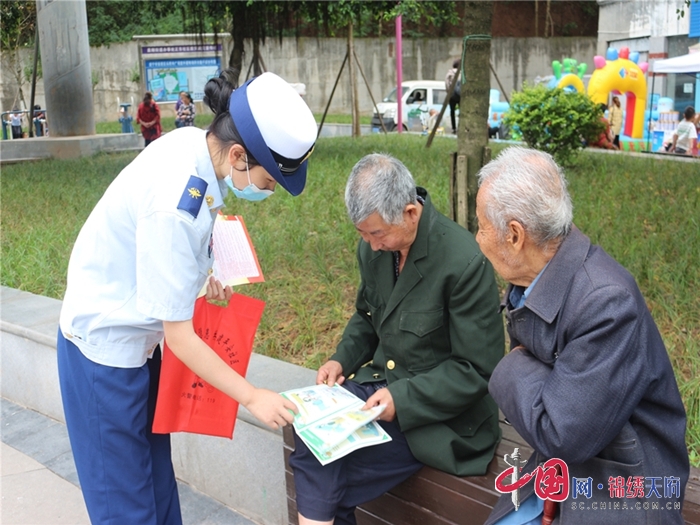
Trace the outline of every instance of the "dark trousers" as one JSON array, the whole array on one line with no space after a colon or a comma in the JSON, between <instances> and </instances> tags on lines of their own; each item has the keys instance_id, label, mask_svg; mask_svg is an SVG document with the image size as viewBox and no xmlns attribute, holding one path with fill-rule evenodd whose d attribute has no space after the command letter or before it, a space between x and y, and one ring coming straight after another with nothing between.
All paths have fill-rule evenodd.
<instances>
[{"instance_id":1,"label":"dark trousers","mask_svg":"<svg viewBox=\"0 0 700 525\"><path fill-rule=\"evenodd\" d=\"M395 422L378 422L391 437L393 441L360 449L323 467L295 433L295 449L290 458L289 463L294 473L298 511L304 518L320 521L327 521L335 519L335 525L355 525L355 507L377 498L403 481L422 468L423 464L414 457L403 434ZM352 381L346 381L343 386L363 400L367 400L375 391L375 386L371 383L361 385Z\"/></svg>"},{"instance_id":2,"label":"dark trousers","mask_svg":"<svg viewBox=\"0 0 700 525\"><path fill-rule=\"evenodd\" d=\"M59 329L57 346L59 379L68 433L82 491L92 525L182 525L178 493L171 458L170 436L153 434L151 430L161 364L159 349L141 368L117 368L101 365L87 359L74 344L66 340Z\"/></svg>"},{"instance_id":3,"label":"dark trousers","mask_svg":"<svg viewBox=\"0 0 700 525\"><path fill-rule=\"evenodd\" d=\"M456 121L456 109L460 101L460 97L452 96L449 102L450 112L450 117L452 129L452 132L455 133L457 132Z\"/></svg>"}]
</instances>

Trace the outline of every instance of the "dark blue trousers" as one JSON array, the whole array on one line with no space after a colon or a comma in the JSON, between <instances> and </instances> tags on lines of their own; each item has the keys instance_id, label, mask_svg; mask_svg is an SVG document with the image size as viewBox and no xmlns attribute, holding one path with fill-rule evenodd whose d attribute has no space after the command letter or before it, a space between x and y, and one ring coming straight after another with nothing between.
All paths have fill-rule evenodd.
<instances>
[{"instance_id":1,"label":"dark blue trousers","mask_svg":"<svg viewBox=\"0 0 700 525\"><path fill-rule=\"evenodd\" d=\"M141 368L116 368L97 364L86 358L74 344L66 340L59 329L57 349L60 387L68 432L80 483L92 525L182 525L178 493L171 458L170 436L151 433L161 362L159 349Z\"/></svg>"},{"instance_id":2,"label":"dark blue trousers","mask_svg":"<svg viewBox=\"0 0 700 525\"><path fill-rule=\"evenodd\" d=\"M378 422L391 437L393 441L360 449L323 467L295 433L295 451L291 454L289 462L294 474L298 512L305 518L320 521L335 520L335 525L355 525L355 507L377 498L403 481L422 468L423 464L414 457L403 434L395 422ZM359 384L352 381L346 381L343 386L363 400L367 400L376 390L376 384Z\"/></svg>"}]
</instances>

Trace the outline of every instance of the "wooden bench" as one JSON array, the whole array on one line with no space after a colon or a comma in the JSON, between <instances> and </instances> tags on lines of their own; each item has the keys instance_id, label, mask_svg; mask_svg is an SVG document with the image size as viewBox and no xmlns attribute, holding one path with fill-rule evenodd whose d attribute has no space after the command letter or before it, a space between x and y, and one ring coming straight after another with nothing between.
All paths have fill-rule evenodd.
<instances>
[{"instance_id":1,"label":"wooden bench","mask_svg":"<svg viewBox=\"0 0 700 525\"><path fill-rule=\"evenodd\" d=\"M485 476L457 477L426 466L404 482L380 497L358 508L356 514L358 525L482 525L500 496L495 489L495 477L509 467L503 461L504 454L511 454L516 446L520 449L522 458L528 458L532 450L511 426L501 422L503 438ZM294 448L293 430L288 425L284 430L285 464L289 525L298 525L294 479L289 464L289 456ZM700 525L700 470L693 467L685 497L683 515L687 525Z\"/></svg>"}]
</instances>

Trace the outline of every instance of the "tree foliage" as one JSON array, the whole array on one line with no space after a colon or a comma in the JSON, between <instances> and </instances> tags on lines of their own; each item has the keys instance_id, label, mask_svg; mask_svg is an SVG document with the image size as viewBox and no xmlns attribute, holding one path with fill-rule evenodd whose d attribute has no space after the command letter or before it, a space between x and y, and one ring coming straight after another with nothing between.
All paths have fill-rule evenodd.
<instances>
[{"instance_id":1,"label":"tree foliage","mask_svg":"<svg viewBox=\"0 0 700 525\"><path fill-rule=\"evenodd\" d=\"M689 11L691 4L691 0L684 0L683 3L682 7L678 9L676 9L677 18L679 19L684 17L685 15L686 9ZM698 4L700 0L692 0L693 3ZM699 4L696 8L700 8Z\"/></svg>"},{"instance_id":2,"label":"tree foliage","mask_svg":"<svg viewBox=\"0 0 700 525\"><path fill-rule=\"evenodd\" d=\"M114 0L87 0L86 5L90 46L99 46L128 41L135 35L168 34L174 34L198 32L212 32L217 25L217 21L211 19L201 20L187 15L191 12L189 4L195 5L201 2L189 2L182 0L152 0L148 1ZM218 27L219 31L225 28Z\"/></svg>"},{"instance_id":3,"label":"tree foliage","mask_svg":"<svg viewBox=\"0 0 700 525\"><path fill-rule=\"evenodd\" d=\"M14 51L19 48L33 43L35 33L36 19L36 2L33 0L25 1L6 1L0 2L0 19L2 22L0 25L0 48L4 51Z\"/></svg>"},{"instance_id":4,"label":"tree foliage","mask_svg":"<svg viewBox=\"0 0 700 525\"><path fill-rule=\"evenodd\" d=\"M204 22L208 20L222 20L231 21L228 29L234 41L228 66L242 72L244 66L243 59L246 53L245 42L252 41L254 49L251 64L254 76L260 73L258 48L270 37L300 36L304 35L325 36L344 36L351 21L355 36L382 33L381 26L387 26L399 14L409 21L420 21L433 25L456 22L455 2L407 0L399 1L384 1L340 0L331 2L305 1L280 1L250 0L243 2L233 0L226 2L185 2L185 16L189 19Z\"/></svg>"},{"instance_id":5,"label":"tree foliage","mask_svg":"<svg viewBox=\"0 0 700 525\"><path fill-rule=\"evenodd\" d=\"M525 142L531 147L551 154L560 164L571 165L577 154L584 146L584 141L588 142L595 141L605 126L601 121L602 111L585 93L569 92L559 88L550 89L542 85L532 87L526 85L523 90L511 95L511 106L505 116L505 123L516 133L520 134Z\"/></svg>"}]
</instances>

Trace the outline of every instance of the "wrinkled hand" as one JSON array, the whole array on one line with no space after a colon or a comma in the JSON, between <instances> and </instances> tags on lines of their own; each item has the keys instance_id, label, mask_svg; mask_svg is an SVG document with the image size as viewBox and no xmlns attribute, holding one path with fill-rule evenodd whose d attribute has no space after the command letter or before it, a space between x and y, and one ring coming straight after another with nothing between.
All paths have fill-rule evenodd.
<instances>
[{"instance_id":1,"label":"wrinkled hand","mask_svg":"<svg viewBox=\"0 0 700 525\"><path fill-rule=\"evenodd\" d=\"M205 296L207 301L222 301L229 302L233 293L232 288L229 286L224 287L218 280L212 276L208 278L206 294Z\"/></svg>"},{"instance_id":2,"label":"wrinkled hand","mask_svg":"<svg viewBox=\"0 0 700 525\"><path fill-rule=\"evenodd\" d=\"M377 419L385 421L393 421L395 417L396 413L395 407L392 396L388 388L385 387L378 390L368 399L362 409L365 410L380 405L386 405L386 407Z\"/></svg>"},{"instance_id":3,"label":"wrinkled hand","mask_svg":"<svg viewBox=\"0 0 700 525\"><path fill-rule=\"evenodd\" d=\"M250 400L244 406L259 420L266 425L275 430L283 427L287 424L293 422L294 416L298 411L294 404L277 393L270 390L259 388L255 388Z\"/></svg>"},{"instance_id":4,"label":"wrinkled hand","mask_svg":"<svg viewBox=\"0 0 700 525\"><path fill-rule=\"evenodd\" d=\"M346 378L342 374L342 367L340 363L336 361L330 360L319 368L316 379L316 384L320 384L324 383L332 387L335 383L342 385Z\"/></svg>"}]
</instances>

